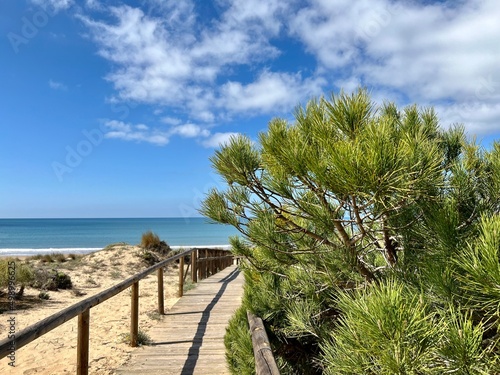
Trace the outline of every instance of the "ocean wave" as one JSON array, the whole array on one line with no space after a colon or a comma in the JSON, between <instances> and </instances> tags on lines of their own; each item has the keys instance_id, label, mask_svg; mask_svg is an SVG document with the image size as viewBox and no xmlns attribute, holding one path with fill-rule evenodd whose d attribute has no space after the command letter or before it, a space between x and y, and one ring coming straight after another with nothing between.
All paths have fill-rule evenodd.
<instances>
[{"instance_id":1,"label":"ocean wave","mask_svg":"<svg viewBox=\"0 0 500 375\"><path fill-rule=\"evenodd\" d=\"M42 255L55 253L72 254L86 254L101 250L104 248L48 248L44 249L24 248L0 248L0 257L10 256L8 257L25 256ZM223 244L225 245L197 245L175 246L170 246L172 250L201 248L214 249L220 249L229 250L231 247L231 245Z\"/></svg>"},{"instance_id":2,"label":"ocean wave","mask_svg":"<svg viewBox=\"0 0 500 375\"><path fill-rule=\"evenodd\" d=\"M5 248L0 250L0 256L23 256L42 255L55 253L72 254L70 253L79 254L86 254L97 251L103 248L48 248L44 249L22 248Z\"/></svg>"}]
</instances>

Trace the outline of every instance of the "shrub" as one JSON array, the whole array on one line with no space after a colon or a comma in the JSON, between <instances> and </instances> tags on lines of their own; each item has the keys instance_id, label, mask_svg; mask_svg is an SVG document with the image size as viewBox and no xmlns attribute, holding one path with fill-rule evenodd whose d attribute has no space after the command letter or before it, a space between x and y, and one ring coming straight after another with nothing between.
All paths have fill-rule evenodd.
<instances>
[{"instance_id":1,"label":"shrub","mask_svg":"<svg viewBox=\"0 0 500 375\"><path fill-rule=\"evenodd\" d=\"M151 250L156 252L162 255L168 254L171 250L170 246L164 241L161 241L159 237L154 233L152 231L148 231L143 234L141 240L141 247L146 250Z\"/></svg>"},{"instance_id":2,"label":"shrub","mask_svg":"<svg viewBox=\"0 0 500 375\"><path fill-rule=\"evenodd\" d=\"M67 261L67 256L61 253L52 253L52 258L57 262L62 263Z\"/></svg>"},{"instance_id":3,"label":"shrub","mask_svg":"<svg viewBox=\"0 0 500 375\"><path fill-rule=\"evenodd\" d=\"M500 218L500 143L495 142L490 151L482 149L465 135L463 127L442 128L433 109L414 106L399 109L392 102L377 107L364 89L353 93L311 100L305 107L297 108L293 124L286 119L272 119L266 132L260 133L258 143L242 135L233 137L210 158L214 168L227 184L224 188L210 190L199 211L215 222L235 226L243 236L231 238L232 252L248 259L243 305L263 318L270 331L270 339L284 374L431 374L435 373L478 374L500 374L497 361L500 338ZM479 224L483 217L497 217L498 225ZM231 345L239 345L235 333L231 332L233 339L226 343L229 351L237 352ZM230 361L236 374L236 366L244 361Z\"/></svg>"},{"instance_id":4,"label":"shrub","mask_svg":"<svg viewBox=\"0 0 500 375\"><path fill-rule=\"evenodd\" d=\"M41 291L38 296L39 299L45 300L49 300L50 298L49 294L43 291Z\"/></svg>"},{"instance_id":5,"label":"shrub","mask_svg":"<svg viewBox=\"0 0 500 375\"><path fill-rule=\"evenodd\" d=\"M444 334L438 351L439 361L443 367L447 371L442 373L457 374L491 374L490 369L498 368L498 357L491 355L490 348L483 348L483 340L484 328L481 323L475 324L470 313L463 314L451 307L448 312L444 314Z\"/></svg>"},{"instance_id":6,"label":"shrub","mask_svg":"<svg viewBox=\"0 0 500 375\"><path fill-rule=\"evenodd\" d=\"M137 342L139 346L146 345L148 345L152 343L152 341L149 335L145 332L140 329L139 328L138 333ZM122 333L121 335L120 333L121 341L124 343L129 344L130 342L130 333Z\"/></svg>"},{"instance_id":7,"label":"shrub","mask_svg":"<svg viewBox=\"0 0 500 375\"><path fill-rule=\"evenodd\" d=\"M142 247L146 249L157 247L161 246L160 245L160 237L151 231L147 231L142 235L141 242L141 247Z\"/></svg>"},{"instance_id":8,"label":"shrub","mask_svg":"<svg viewBox=\"0 0 500 375\"><path fill-rule=\"evenodd\" d=\"M322 345L325 363L325 374L442 374L442 369L428 366L435 362L439 338L442 334L442 325L438 324L439 320L426 302L423 296L407 288L402 283L390 281L379 285L375 285L363 290L359 290L353 293L339 293L337 306L343 314L339 326L331 332L330 340Z\"/></svg>"},{"instance_id":9,"label":"shrub","mask_svg":"<svg viewBox=\"0 0 500 375\"><path fill-rule=\"evenodd\" d=\"M143 251L139 253L139 255L144 261L147 265L151 266L159 262L159 257L151 251L147 250L143 250Z\"/></svg>"},{"instance_id":10,"label":"shrub","mask_svg":"<svg viewBox=\"0 0 500 375\"><path fill-rule=\"evenodd\" d=\"M72 282L70 276L62 272L58 271L56 271L54 277L55 282L58 289L71 289L72 287Z\"/></svg>"},{"instance_id":11,"label":"shrub","mask_svg":"<svg viewBox=\"0 0 500 375\"><path fill-rule=\"evenodd\" d=\"M45 254L41 256L40 261L43 263L53 263L54 261L54 259L52 255L50 254Z\"/></svg>"},{"instance_id":12,"label":"shrub","mask_svg":"<svg viewBox=\"0 0 500 375\"><path fill-rule=\"evenodd\" d=\"M500 317L500 216L496 215L492 217L484 217L480 223L480 233L478 237L462 249L455 261L458 278L461 283L462 298L465 303L488 321L495 321L497 325Z\"/></svg>"},{"instance_id":13,"label":"shrub","mask_svg":"<svg viewBox=\"0 0 500 375\"><path fill-rule=\"evenodd\" d=\"M226 359L229 365L229 369L233 375L255 375L255 362L253 353L253 349L251 337L249 330L246 309L243 305L235 313L229 322L224 340L226 348Z\"/></svg>"},{"instance_id":14,"label":"shrub","mask_svg":"<svg viewBox=\"0 0 500 375\"><path fill-rule=\"evenodd\" d=\"M9 270L12 270L15 266L15 285L20 285L29 284L33 280L34 276L34 271L32 267L28 264L19 261L12 258L5 258L0 260L0 289L7 288L9 280Z\"/></svg>"},{"instance_id":15,"label":"shrub","mask_svg":"<svg viewBox=\"0 0 500 375\"><path fill-rule=\"evenodd\" d=\"M30 285L32 287L44 290L50 290L54 291L60 289L72 289L72 282L70 276L60 271L54 270L50 271L46 269L39 269L34 272L34 277Z\"/></svg>"}]
</instances>

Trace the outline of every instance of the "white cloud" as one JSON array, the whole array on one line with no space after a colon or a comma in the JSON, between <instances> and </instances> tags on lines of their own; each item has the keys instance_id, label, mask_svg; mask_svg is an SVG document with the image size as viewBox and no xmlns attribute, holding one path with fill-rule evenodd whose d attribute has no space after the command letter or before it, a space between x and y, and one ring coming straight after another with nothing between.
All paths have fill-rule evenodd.
<instances>
[{"instance_id":1,"label":"white cloud","mask_svg":"<svg viewBox=\"0 0 500 375\"><path fill-rule=\"evenodd\" d=\"M239 134L238 133L232 132L228 132L224 133L215 133L205 140L202 141L202 145L208 148L215 148L219 147L223 144L227 143L230 139L230 138L235 136Z\"/></svg>"},{"instance_id":2,"label":"white cloud","mask_svg":"<svg viewBox=\"0 0 500 375\"><path fill-rule=\"evenodd\" d=\"M31 0L32 3L41 7L45 9L47 9L56 13L60 11L65 10L69 8L74 4L73 0Z\"/></svg>"},{"instance_id":3,"label":"white cloud","mask_svg":"<svg viewBox=\"0 0 500 375\"><path fill-rule=\"evenodd\" d=\"M146 142L159 146L163 146L169 143L170 134L167 132L160 131L156 129L151 129L147 126L143 124L134 125L115 120L110 120L105 123L105 128L109 129L105 134L105 138L110 138L119 139L127 141Z\"/></svg>"},{"instance_id":4,"label":"white cloud","mask_svg":"<svg viewBox=\"0 0 500 375\"><path fill-rule=\"evenodd\" d=\"M172 117L166 116L162 118L161 117L161 121L166 124L173 125L177 125L181 124L182 121L180 119Z\"/></svg>"},{"instance_id":5,"label":"white cloud","mask_svg":"<svg viewBox=\"0 0 500 375\"><path fill-rule=\"evenodd\" d=\"M48 83L48 84L51 89L65 91L68 89L66 85L60 82L55 81L51 79L50 79Z\"/></svg>"},{"instance_id":6,"label":"white cloud","mask_svg":"<svg viewBox=\"0 0 500 375\"><path fill-rule=\"evenodd\" d=\"M309 79L303 80L300 74L289 74L281 73L263 72L254 82L244 85L239 82L229 82L223 85L221 89L223 101L222 106L232 111L238 112L257 111L266 113L275 112L281 112L288 108L293 108L302 98L320 94L321 92L321 84L326 83L319 79Z\"/></svg>"},{"instance_id":7,"label":"white cloud","mask_svg":"<svg viewBox=\"0 0 500 375\"><path fill-rule=\"evenodd\" d=\"M424 5L413 2L395 2L387 0L332 1L324 0L311 0L310 6L301 10L291 21L291 30L317 59L323 72L337 70L341 72L341 78L336 80L337 84L345 84L352 89L352 82L359 82L378 92L395 92L394 98L406 97L408 101L426 105L435 105L447 120L449 113L460 107L482 108L478 115L491 123L480 126L470 125L471 131L490 132L500 127L494 121L497 112L495 103L500 99L500 74L497 67L500 56L500 24L497 19L500 12L500 3L495 0L472 0L456 2L447 1ZM476 114L462 118L470 122ZM452 103L443 107L442 102Z\"/></svg>"},{"instance_id":8,"label":"white cloud","mask_svg":"<svg viewBox=\"0 0 500 375\"><path fill-rule=\"evenodd\" d=\"M104 5L98 0L85 0L85 6L90 9L95 10L102 10L104 9Z\"/></svg>"},{"instance_id":9,"label":"white cloud","mask_svg":"<svg viewBox=\"0 0 500 375\"><path fill-rule=\"evenodd\" d=\"M157 146L163 146L167 145L172 137L177 136L185 138L192 138L198 141L205 147L216 147L220 144L228 140L231 135L235 135L237 133L217 133L213 134L207 129L198 125L190 123L173 126L167 129L151 127L144 124L131 124L116 120L109 120L104 123L105 132L104 137L112 139L118 139L126 141L143 142L150 143Z\"/></svg>"},{"instance_id":10,"label":"white cloud","mask_svg":"<svg viewBox=\"0 0 500 375\"><path fill-rule=\"evenodd\" d=\"M469 101L471 102L466 102L449 105L439 105L435 106L442 120L443 125L447 126L459 123L467 125L467 128L470 134L477 134L482 135L491 134L500 131L500 104L496 103L488 103L476 101Z\"/></svg>"},{"instance_id":11,"label":"white cloud","mask_svg":"<svg viewBox=\"0 0 500 375\"><path fill-rule=\"evenodd\" d=\"M274 108L290 109L312 92L318 93L320 80L305 80L301 82L302 77L294 73L268 73L265 67L257 68L257 64L271 60L280 54L279 49L272 45L271 38L279 36L283 28L283 19L289 10L280 0L224 0L217 3L222 11L219 18L204 23L196 22L195 6L190 2L148 0L156 12L147 13L142 9L125 6L109 8L114 20L104 19L98 20L84 16L80 17L90 30L99 47L99 53L116 67L107 77L117 90L117 98L183 109L191 118L207 123L211 123L225 116L226 111L234 112L240 108L245 111L251 109L255 114L264 113ZM233 69L238 69L243 66L247 69L255 69L259 79L255 84L226 79ZM267 85L267 89L278 89L271 102L254 97ZM252 94L251 103L244 105L244 98L238 96L238 91L242 94ZM285 95L283 84L292 83L291 95ZM219 82L225 80L229 82L221 88Z\"/></svg>"},{"instance_id":12,"label":"white cloud","mask_svg":"<svg viewBox=\"0 0 500 375\"><path fill-rule=\"evenodd\" d=\"M500 9L500 2L493 0L471 0L426 2L382 0L292 0L285 2L278 0L221 0L200 4L193 1L144 0L140 8L124 5L108 8L108 13L92 13L94 17L80 16L98 46L101 56L112 63L113 69L106 77L116 88L115 101L140 102L167 109L164 113L176 113L180 119L163 115L163 122L171 126L163 135L168 138L175 135L199 139L206 143L217 134L205 133L210 126L233 117L290 113L295 105L317 95L342 87L350 92L360 85L368 87L376 100L383 98L397 101L400 106L414 101L422 105L435 105L445 121L456 119L471 123L470 128L481 133L497 131L496 119L500 97L500 72L497 67L500 56L500 24L497 20ZM295 65L294 54L287 55L290 43L297 49L297 41L302 47ZM464 107L471 108L468 115L452 115ZM199 13L204 6L214 8L214 13ZM308 60L305 70L299 58L305 55ZM150 129L141 129L149 135L154 130Z\"/></svg>"},{"instance_id":13,"label":"white cloud","mask_svg":"<svg viewBox=\"0 0 500 375\"><path fill-rule=\"evenodd\" d=\"M206 137L210 135L210 131L201 127L197 125L191 124L186 124L182 125L176 126L171 129L171 133L173 134L177 134L184 137L189 138L202 137Z\"/></svg>"}]
</instances>

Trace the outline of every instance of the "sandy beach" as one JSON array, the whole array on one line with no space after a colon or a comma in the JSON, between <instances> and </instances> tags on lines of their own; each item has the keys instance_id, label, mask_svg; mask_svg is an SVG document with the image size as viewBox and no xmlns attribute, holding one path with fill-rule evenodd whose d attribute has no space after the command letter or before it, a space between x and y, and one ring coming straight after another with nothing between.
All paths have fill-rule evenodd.
<instances>
[{"instance_id":1,"label":"sandy beach","mask_svg":"<svg viewBox=\"0 0 500 375\"><path fill-rule=\"evenodd\" d=\"M127 245L114 245L100 251L86 255L76 261L66 262L58 265L62 271L70 276L73 284L73 290L48 291L49 299L45 300L38 298L40 290L27 287L23 298L16 302L16 331L23 329L61 310L112 286L147 267L146 263L138 256L139 247ZM128 361L132 349L124 340L130 329L130 288L90 310L90 337L89 374L114 374L114 369ZM5 374L76 374L76 358L77 316L71 320L16 351L14 368L8 365L9 358L0 359L0 373ZM157 312L157 289L156 272L140 281L139 292L140 299L139 316L139 330L147 333L155 322L162 318ZM178 270L176 265L170 265L165 272L164 281L165 310L169 309L177 300ZM4 338L7 330L10 313L5 313L0 316L6 318L0 320L0 337Z\"/></svg>"}]
</instances>

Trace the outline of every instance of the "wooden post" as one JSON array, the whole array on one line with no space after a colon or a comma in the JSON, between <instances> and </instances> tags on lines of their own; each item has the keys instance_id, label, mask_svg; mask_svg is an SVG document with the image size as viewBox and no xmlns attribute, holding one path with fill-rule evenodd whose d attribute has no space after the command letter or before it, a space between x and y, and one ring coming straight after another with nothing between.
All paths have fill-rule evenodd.
<instances>
[{"instance_id":1,"label":"wooden post","mask_svg":"<svg viewBox=\"0 0 500 375\"><path fill-rule=\"evenodd\" d=\"M197 263L197 251L195 248L191 254L191 265L192 263L191 272L192 283L197 283L198 279L197 274L198 270Z\"/></svg>"},{"instance_id":2,"label":"wooden post","mask_svg":"<svg viewBox=\"0 0 500 375\"><path fill-rule=\"evenodd\" d=\"M214 264L213 257L213 251L209 250L209 255L208 272L208 276L214 275L213 274L213 262Z\"/></svg>"},{"instance_id":3,"label":"wooden post","mask_svg":"<svg viewBox=\"0 0 500 375\"><path fill-rule=\"evenodd\" d=\"M139 281L133 283L132 287L131 302L131 317L130 340L130 346L137 347L138 343L138 326L139 304Z\"/></svg>"},{"instance_id":4,"label":"wooden post","mask_svg":"<svg viewBox=\"0 0 500 375\"><path fill-rule=\"evenodd\" d=\"M187 277L190 272L191 262L189 262L188 264L187 262L187 267L185 267L183 281L184 279L184 284L185 284Z\"/></svg>"},{"instance_id":5,"label":"wooden post","mask_svg":"<svg viewBox=\"0 0 500 375\"><path fill-rule=\"evenodd\" d=\"M162 315L164 315L164 289L163 274L164 276L163 268L159 268L157 271L158 287L158 313Z\"/></svg>"},{"instance_id":6,"label":"wooden post","mask_svg":"<svg viewBox=\"0 0 500 375\"><path fill-rule=\"evenodd\" d=\"M206 279L209 275L209 268L208 270L209 262L208 258L209 256L209 250L205 250L204 252L205 256L204 267L203 274L204 274L203 278Z\"/></svg>"},{"instance_id":7,"label":"wooden post","mask_svg":"<svg viewBox=\"0 0 500 375\"><path fill-rule=\"evenodd\" d=\"M201 262L200 263L200 275L199 279L201 280L206 278L206 250L201 250L199 253Z\"/></svg>"},{"instance_id":8,"label":"wooden post","mask_svg":"<svg viewBox=\"0 0 500 375\"><path fill-rule=\"evenodd\" d=\"M181 257L179 261L179 287L178 296L181 297L183 296L184 276L184 257Z\"/></svg>"},{"instance_id":9,"label":"wooden post","mask_svg":"<svg viewBox=\"0 0 500 375\"><path fill-rule=\"evenodd\" d=\"M89 345L89 327L90 309L85 310L85 311L78 315L78 328L77 351L77 375L88 375L88 367Z\"/></svg>"}]
</instances>

